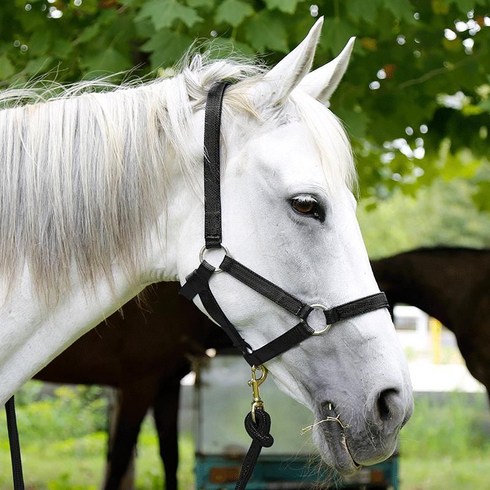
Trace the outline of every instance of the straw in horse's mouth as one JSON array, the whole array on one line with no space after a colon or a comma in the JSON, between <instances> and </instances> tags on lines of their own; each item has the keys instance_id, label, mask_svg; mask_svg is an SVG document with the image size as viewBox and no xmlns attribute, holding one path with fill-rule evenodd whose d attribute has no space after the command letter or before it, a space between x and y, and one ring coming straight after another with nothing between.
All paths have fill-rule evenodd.
<instances>
[{"instance_id":1,"label":"straw in horse's mouth","mask_svg":"<svg viewBox=\"0 0 490 490\"><path fill-rule=\"evenodd\" d=\"M327 409L325 410L333 415L328 415L323 419L316 422L302 429L301 432L303 434L312 430L317 426L327 423L337 423L340 427L340 444L344 447L346 451L349 455L355 467L358 469L362 466L354 460L354 459L350 450L347 443L347 439L345 434L345 430L349 428L349 425L343 423L340 418L340 414L337 414L332 403L328 402L326 404Z\"/></svg>"},{"instance_id":2,"label":"straw in horse's mouth","mask_svg":"<svg viewBox=\"0 0 490 490\"><path fill-rule=\"evenodd\" d=\"M301 434L303 434L310 431L315 427L321 424L328 422L336 422L340 425L343 430L347 429L349 426L343 423L340 419L340 415L338 413L335 417L331 416L327 416L326 418L316 422L306 427L305 427L301 430ZM335 411L332 403L329 402L325 405L327 405L327 410L330 411L335 414L336 412Z\"/></svg>"}]
</instances>

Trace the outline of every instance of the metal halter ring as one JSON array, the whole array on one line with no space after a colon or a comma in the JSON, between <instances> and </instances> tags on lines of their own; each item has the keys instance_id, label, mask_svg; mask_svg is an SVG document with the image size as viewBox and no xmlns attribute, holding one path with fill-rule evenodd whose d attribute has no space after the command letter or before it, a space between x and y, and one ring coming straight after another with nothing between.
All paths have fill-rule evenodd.
<instances>
[{"instance_id":1,"label":"metal halter ring","mask_svg":"<svg viewBox=\"0 0 490 490\"><path fill-rule=\"evenodd\" d=\"M199 261L203 263L204 257L206 252L210 250L218 250L218 248L214 249L209 249L205 247L207 246L203 246L200 251L199 256ZM230 256L228 249L225 246L221 245L220 247L224 252L225 256ZM212 266L216 268L215 269L214 273L220 273L224 271L218 267L215 267L214 265Z\"/></svg>"},{"instance_id":2,"label":"metal halter ring","mask_svg":"<svg viewBox=\"0 0 490 490\"><path fill-rule=\"evenodd\" d=\"M315 330L312 334L313 336L317 336L322 334L326 332L331 328L332 324L327 324L325 327L320 330L316 331ZM328 311L330 309L324 305L320 304L311 304L310 307L314 309L319 309L324 311Z\"/></svg>"}]
</instances>

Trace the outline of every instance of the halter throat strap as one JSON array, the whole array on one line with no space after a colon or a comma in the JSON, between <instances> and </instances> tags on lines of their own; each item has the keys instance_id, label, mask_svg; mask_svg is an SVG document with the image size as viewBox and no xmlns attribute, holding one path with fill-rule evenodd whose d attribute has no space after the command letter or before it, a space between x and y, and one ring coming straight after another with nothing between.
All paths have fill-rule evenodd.
<instances>
[{"instance_id":1,"label":"halter throat strap","mask_svg":"<svg viewBox=\"0 0 490 490\"><path fill-rule=\"evenodd\" d=\"M220 161L220 138L221 116L224 93L230 82L222 81L212 86L208 94L205 112L204 135L204 182L205 220L204 224L205 246L201 253L201 265L187 277L179 293L191 300L198 295L207 312L221 327L240 351L247 362L252 366L259 366L297 345L308 337L326 332L335 323L372 311L389 306L385 294L381 292L346 303L329 309L321 305L308 305L286 291L245 266L230 256L222 244L222 231L220 177L221 166ZM219 270L229 274L239 281L297 317L300 321L295 326L267 344L255 350L246 342L221 309L210 288L209 282L213 274ZM223 248L226 255L217 269L204 259L205 250ZM307 318L315 309L321 309L325 317L325 327L316 332L308 323Z\"/></svg>"}]
</instances>

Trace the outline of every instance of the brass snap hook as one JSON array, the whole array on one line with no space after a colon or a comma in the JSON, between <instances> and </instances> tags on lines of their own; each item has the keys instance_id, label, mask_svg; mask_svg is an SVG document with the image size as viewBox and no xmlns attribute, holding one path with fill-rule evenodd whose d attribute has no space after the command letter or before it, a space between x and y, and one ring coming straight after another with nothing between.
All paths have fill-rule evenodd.
<instances>
[{"instance_id":1,"label":"brass snap hook","mask_svg":"<svg viewBox=\"0 0 490 490\"><path fill-rule=\"evenodd\" d=\"M260 396L259 389L262 383L266 380L268 372L266 368L262 366L251 366L251 378L248 382L248 385L252 388L252 392L253 400L251 406L252 421L256 422L255 413L258 407L263 410L264 404Z\"/></svg>"}]
</instances>

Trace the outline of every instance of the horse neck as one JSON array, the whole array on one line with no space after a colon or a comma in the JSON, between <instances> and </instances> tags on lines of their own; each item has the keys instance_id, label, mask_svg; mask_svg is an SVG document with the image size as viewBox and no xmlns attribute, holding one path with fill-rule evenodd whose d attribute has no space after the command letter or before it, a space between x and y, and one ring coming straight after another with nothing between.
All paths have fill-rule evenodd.
<instances>
[{"instance_id":1,"label":"horse neck","mask_svg":"<svg viewBox=\"0 0 490 490\"><path fill-rule=\"evenodd\" d=\"M130 161L116 160L120 163L128 163L121 174L121 178L145 179L139 202L131 198L135 193L120 191L118 195L121 209L133 214L132 221L119 231L119 214L113 221L113 234L120 235L124 231L124 239L119 239L123 246L125 241L132 242L132 247L113 247L113 254L108 253L104 267L99 267L96 260L87 261L87 266L93 267L94 281L89 281L81 276L76 259L76 251L83 247L74 240L70 244L72 255L65 265L56 264L55 272L67 271L53 303L47 307L39 297L39 281L23 257L19 261L20 272L13 286L0 283L0 404L7 400L21 385L78 338L103 320L140 292L149 283L176 278L176 258L166 253L170 248L177 249L180 228L173 222L183 216L183 210L191 206L192 192L187 184L190 177L181 170L182 165L172 149L179 140L175 135L167 134L174 127L167 120L163 106L160 124L151 125L153 147L145 149L143 143L150 137L140 134L146 130L134 122L139 143L134 161L155 167L153 174L134 175L138 167ZM96 221L104 224L101 230L94 228L94 236L99 236L106 227L104 220L90 220L92 225ZM126 257L135 250L138 255L128 268ZM143 204L149 206L155 217L145 218ZM84 251L88 258L99 257L98 253ZM96 164L96 159L87 157L87 165ZM147 156L150 152L157 153L149 163ZM157 151L160 140L166 151ZM106 243L102 238L92 248ZM168 223L171 217L173 224L170 234ZM50 286L52 282L47 280L42 286ZM165 203L172 203L169 209L165 209ZM195 152L195 148L190 148L188 154ZM151 90L158 91L159 87L155 85ZM164 166L164 172L159 172L159 167ZM162 94L161 98L163 102L167 94ZM153 199L158 205L151 206ZM117 97L116 93L106 97ZM181 128L182 134L188 128ZM180 154L180 161L186 156ZM147 120L153 119L149 113ZM150 187L150 192L142 192ZM120 104L113 107L119 110Z\"/></svg>"},{"instance_id":2,"label":"horse neck","mask_svg":"<svg viewBox=\"0 0 490 490\"><path fill-rule=\"evenodd\" d=\"M141 292L143 287L137 283L130 281L123 270L114 265L112 281L99 281L90 291L84 290L83 286L74 280L71 287L56 304L48 306L41 304L31 286L31 280L26 268L21 280L15 290L11 292L1 306L0 311L0 396L1 405L38 371L87 331L94 327L132 298Z\"/></svg>"},{"instance_id":3,"label":"horse neck","mask_svg":"<svg viewBox=\"0 0 490 490\"><path fill-rule=\"evenodd\" d=\"M454 330L454 326L458 324L457 320L466 309L465 304L465 292L471 289L471 277L465 274L465 259L461 256L454 254L449 255L443 251L439 253L432 251L416 251L373 262L373 269L382 289L385 289L391 303L406 303L417 307L439 320L450 329Z\"/></svg>"}]
</instances>

